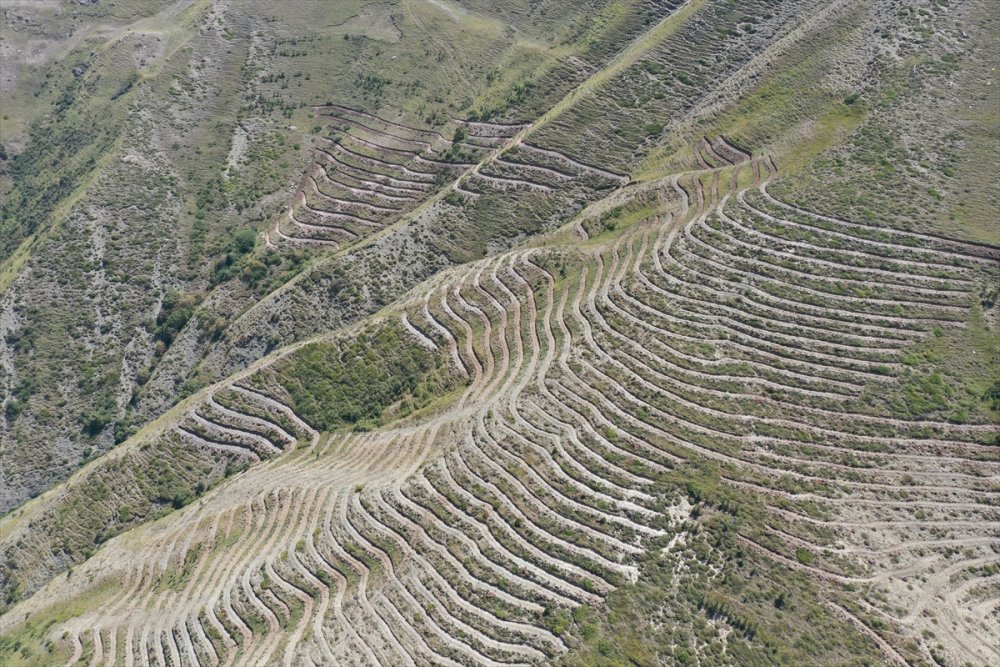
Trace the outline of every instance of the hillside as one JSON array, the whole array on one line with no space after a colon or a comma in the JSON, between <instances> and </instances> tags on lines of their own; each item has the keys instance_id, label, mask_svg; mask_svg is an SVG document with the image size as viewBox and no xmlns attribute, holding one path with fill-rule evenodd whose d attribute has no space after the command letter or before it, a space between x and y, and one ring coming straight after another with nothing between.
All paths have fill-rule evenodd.
<instances>
[{"instance_id":1,"label":"hillside","mask_svg":"<svg viewBox=\"0 0 1000 667\"><path fill-rule=\"evenodd\" d=\"M998 165L997 10L990 3L718 2L497 3L406 0L396 3L130 2L52 3L3 1L4 100L0 379L6 395L0 439L0 662L7 664L409 664L990 665L1000 660L1000 393Z\"/></svg>"}]
</instances>

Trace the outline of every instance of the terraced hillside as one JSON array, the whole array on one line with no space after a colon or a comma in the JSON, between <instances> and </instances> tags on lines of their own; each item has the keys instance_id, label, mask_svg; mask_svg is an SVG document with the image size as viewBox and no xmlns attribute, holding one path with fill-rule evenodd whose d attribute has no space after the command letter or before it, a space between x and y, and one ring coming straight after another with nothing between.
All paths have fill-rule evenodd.
<instances>
[{"instance_id":1,"label":"terraced hillside","mask_svg":"<svg viewBox=\"0 0 1000 667\"><path fill-rule=\"evenodd\" d=\"M89 610L57 622L70 662L162 664L529 663L551 660L566 651L567 612L597 604L611 591L638 581L651 553L669 562L682 582L685 569L705 556L692 548L708 516L741 516L730 538L737 553L809 576L824 593L825 625L854 625L889 662L932 660L931 653L899 639L926 630L973 665L993 661L996 536L981 531L996 520L994 426L886 417L857 396L898 392L906 350L941 328L965 327L960 309L997 255L996 249L916 234L892 233L789 206L767 194L775 165L719 141L701 157L727 164L643 186L659 195L620 233L585 243L566 243L568 235L443 274L368 326L407 336L464 388L447 402L376 431L320 435L297 414L310 411L310 387L294 387L293 358L310 347L299 348L206 393L160 438L177 438L245 460L268 458L170 519L114 539L68 579L58 578L37 600L70 592L90 600ZM736 661L767 630L755 618L722 608L714 613L721 640ZM727 490L714 493L689 480L686 495L671 485L693 467L708 467ZM572 230L582 234L603 218L582 218ZM750 270L753 280L731 281L729 277ZM761 514L741 518L750 505Z\"/></svg>"},{"instance_id":2,"label":"terraced hillside","mask_svg":"<svg viewBox=\"0 0 1000 667\"><path fill-rule=\"evenodd\" d=\"M716 3L709 0L681 5L650 3L614 19L617 6L602 6L603 25L555 18L543 6L402 3L403 19L448 55L469 35L506 35L514 63L536 52L535 99L510 97L502 110L488 84L471 113L447 113L413 86L400 93L370 79L341 101L316 97L304 108L311 135L285 188L260 208L259 239L232 265L303 266L262 294L247 283L167 306L190 311L131 404L135 433L55 487L0 519L0 660L6 664L169 665L427 664L990 665L1000 661L1000 341L996 308L1000 263L995 184L984 188L982 136L996 147L995 90L955 95L996 68L985 39L996 22L987 3L906 7L885 3ZM279 49L315 63L314 42L288 37L308 15L269 22ZM396 13L364 9L347 23L384 37L400 31ZM202 326L236 293L244 306L215 338ZM538 57L537 30L563 30L554 53ZM160 395L193 367L184 397ZM386 39L383 76L399 65ZM248 63L266 49L251 42Z\"/></svg>"},{"instance_id":3,"label":"terraced hillside","mask_svg":"<svg viewBox=\"0 0 1000 667\"><path fill-rule=\"evenodd\" d=\"M128 438L180 399L242 368L276 347L358 320L447 265L481 257L573 214L592 193L591 179L569 179L551 199L520 166L485 165L471 174L469 196L446 187L602 66L632 40L673 11L674 4L627 0L591 7L562 1L537 10L526 3L470 11L447 2L340 3L186 0L119 0L111 3L11 2L2 4L5 112L0 115L0 186L4 201L0 336L5 425L0 431L0 510L7 511L71 475L84 463ZM270 308L282 302L296 317L282 319Z\"/></svg>"}]
</instances>

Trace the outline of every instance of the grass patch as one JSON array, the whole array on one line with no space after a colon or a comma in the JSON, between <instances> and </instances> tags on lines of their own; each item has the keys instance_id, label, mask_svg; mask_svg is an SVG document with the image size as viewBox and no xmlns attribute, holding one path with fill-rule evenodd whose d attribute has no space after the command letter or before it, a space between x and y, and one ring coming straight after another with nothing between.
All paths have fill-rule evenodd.
<instances>
[{"instance_id":1,"label":"grass patch","mask_svg":"<svg viewBox=\"0 0 1000 667\"><path fill-rule=\"evenodd\" d=\"M372 330L364 330L352 337L335 341L311 343L298 351L285 362L278 362L277 379L290 395L297 413L317 429L325 431L347 426L363 429L374 428L391 419L408 414L448 392L457 381L444 356L437 351L430 351L412 341L399 325L384 324Z\"/></svg>"},{"instance_id":2,"label":"grass patch","mask_svg":"<svg viewBox=\"0 0 1000 667\"><path fill-rule=\"evenodd\" d=\"M0 663L6 667L40 667L44 665L65 664L71 653L71 647L68 642L61 641L61 636L53 636L55 626L98 606L120 588L109 581L108 583L88 588L85 594L50 607L32 615L31 619L14 627L12 631L0 636ZM73 575L69 574L60 577L68 577Z\"/></svg>"}]
</instances>

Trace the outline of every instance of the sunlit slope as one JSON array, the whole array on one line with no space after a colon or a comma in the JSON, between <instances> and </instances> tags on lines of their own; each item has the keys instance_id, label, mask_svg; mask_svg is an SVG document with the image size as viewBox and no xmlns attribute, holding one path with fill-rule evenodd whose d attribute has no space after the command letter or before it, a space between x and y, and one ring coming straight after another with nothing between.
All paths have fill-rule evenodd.
<instances>
[{"instance_id":1,"label":"sunlit slope","mask_svg":"<svg viewBox=\"0 0 1000 667\"><path fill-rule=\"evenodd\" d=\"M186 662L473 662L539 662L587 645L586 616L568 612L644 582L642 573L662 559L675 563L675 586L703 586L758 559L786 572L788 585L770 578L754 586L800 587L783 615L754 613L755 603L727 595L728 574L708 602L718 635L689 637L692 650L709 652L720 641L733 656L754 660L788 619L819 603L825 620L804 634L834 633L812 655L781 643L782 655L818 661L883 652L895 661L920 661L928 652L900 638L928 627L925 608L937 617L934 633L948 653L989 663L990 576L998 537L981 531L997 519L987 478L996 465L992 424L900 419L885 412L893 396L907 390L904 359L930 337L959 335L970 327L967 299L995 262L996 250L903 233L872 238L870 227L789 206L767 195L774 162L752 159L720 140L703 158L734 163L660 183L629 203L578 225L590 241L553 241L444 274L389 311L372 327L391 327L446 368L442 381L466 384L461 393L372 432L315 436L297 414L310 406L308 386L296 400L286 375L305 346L204 397L170 428L206 449L255 448L283 430L295 448L224 483L178 514L112 540L70 578L58 577L22 608L57 617L70 658ZM82 595L79 616L44 609L64 595ZM878 292L861 294L848 290L861 274ZM87 611L90 585L109 596ZM735 290L731 279L748 270L757 277ZM921 574L928 579L910 595L904 580ZM686 560L706 558L711 568L687 571Z\"/></svg>"},{"instance_id":2,"label":"sunlit slope","mask_svg":"<svg viewBox=\"0 0 1000 667\"><path fill-rule=\"evenodd\" d=\"M983 5L891 12L881 5L830 4L800 20L763 8L725 37L689 27L730 20L729 7L694 3L656 22L535 117L454 117L437 126L410 112L323 99L304 111L319 130L300 179L266 222L260 258L316 252L310 269L238 317L203 365L199 384L220 377L70 480L0 522L4 591L13 608L1 618L3 656L15 661L96 664L488 664L632 662L678 664L990 664L997 660L997 280L1000 246L985 221L993 190L961 187L984 176L975 137L991 136L980 117L993 97L972 95L961 123L940 92L971 80L948 65L956 57L970 73L989 71L976 29L961 30ZM625 98L640 76L661 82L679 50L702 53L682 67L716 72L702 95ZM443 5L441 19L491 25L474 9ZM812 88L804 85L845 52L854 58ZM607 150L614 127L644 129ZM892 48L864 49L875 25ZM934 109L941 126L930 129L914 108Z\"/></svg>"},{"instance_id":3,"label":"sunlit slope","mask_svg":"<svg viewBox=\"0 0 1000 667\"><path fill-rule=\"evenodd\" d=\"M616 1L600 9L553 2L546 20L511 23L484 10L462 11L447 3L403 2L372 6L367 3L134 1L114 3L4 3L3 43L6 85L0 141L0 194L3 198L0 279L0 381L3 403L0 509L7 511L71 475L89 460L122 442L177 401L292 340L283 333L261 331L236 360L226 331L243 313L320 258L404 225L402 220L490 151L455 133L477 117L512 124L528 122L647 27L671 13L674 5ZM316 334L366 315L447 264L497 251L496 238L536 231L549 217L565 217L572 204L548 205L536 199L511 207L487 226L450 224L458 241L439 234L408 249L395 244L381 271L365 256L371 275L358 275L357 302L330 306ZM222 371L201 361L221 345L234 360ZM319 115L327 103L340 106L346 119ZM386 138L402 126L419 128L415 137ZM392 126L373 125L353 111L387 118ZM323 150L350 164L338 174ZM402 251L412 258L405 268L388 268ZM393 175L409 158L417 162L406 175ZM578 183L568 197L582 197L588 185ZM265 230L281 252L254 235ZM498 220L524 220L516 227Z\"/></svg>"}]
</instances>

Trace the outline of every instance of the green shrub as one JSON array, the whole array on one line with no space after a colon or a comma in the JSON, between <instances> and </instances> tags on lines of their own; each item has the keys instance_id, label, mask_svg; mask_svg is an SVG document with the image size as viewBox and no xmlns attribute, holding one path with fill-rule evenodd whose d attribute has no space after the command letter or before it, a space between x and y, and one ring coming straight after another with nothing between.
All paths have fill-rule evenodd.
<instances>
[{"instance_id":1,"label":"green shrub","mask_svg":"<svg viewBox=\"0 0 1000 667\"><path fill-rule=\"evenodd\" d=\"M249 228L242 228L235 233L233 239L233 246L238 253L245 254L253 251L256 246L258 236L256 230Z\"/></svg>"},{"instance_id":2,"label":"green shrub","mask_svg":"<svg viewBox=\"0 0 1000 667\"><path fill-rule=\"evenodd\" d=\"M401 413L421 406L448 389L451 384L450 373L442 356L411 342L400 328L384 326L376 330L363 332L351 339L310 344L301 349L280 367L278 380L291 395L296 412L321 431L350 425L360 429L378 425L388 407L398 403Z\"/></svg>"}]
</instances>

